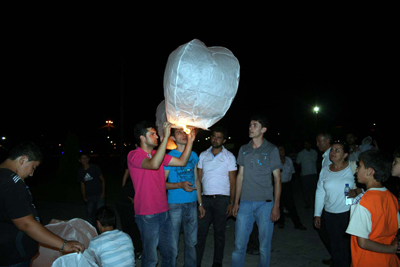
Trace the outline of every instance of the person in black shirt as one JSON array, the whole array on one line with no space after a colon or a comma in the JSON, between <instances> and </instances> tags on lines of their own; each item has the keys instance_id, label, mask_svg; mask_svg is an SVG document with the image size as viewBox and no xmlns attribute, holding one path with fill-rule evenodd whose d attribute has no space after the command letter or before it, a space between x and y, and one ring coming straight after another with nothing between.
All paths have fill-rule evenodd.
<instances>
[{"instance_id":1,"label":"person in black shirt","mask_svg":"<svg viewBox=\"0 0 400 267\"><path fill-rule=\"evenodd\" d=\"M7 159L0 164L0 262L0 266L8 266L18 264L18 266L29 266L32 258L38 253L38 242L51 247L67 252L83 252L85 248L84 245L76 241L67 241L56 235L51 232L40 223L37 211L32 201L32 197L28 187L23 180L32 175L42 160L42 155L39 148L33 143L29 142L25 142L17 146L11 150Z\"/></svg>"},{"instance_id":2,"label":"person in black shirt","mask_svg":"<svg viewBox=\"0 0 400 267\"><path fill-rule=\"evenodd\" d=\"M93 164L89 164L89 155L82 153L80 157L79 161L82 165L78 172L78 181L80 182L81 186L82 195L87 207L87 218L90 223L94 226L96 226L95 214L97 210L105 205L105 182L102 174L100 169L97 165Z\"/></svg>"}]
</instances>

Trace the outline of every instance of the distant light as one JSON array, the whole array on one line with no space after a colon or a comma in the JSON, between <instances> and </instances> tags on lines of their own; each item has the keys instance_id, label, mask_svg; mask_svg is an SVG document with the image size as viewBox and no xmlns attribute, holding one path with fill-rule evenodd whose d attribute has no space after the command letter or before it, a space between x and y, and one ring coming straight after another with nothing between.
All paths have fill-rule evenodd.
<instances>
[{"instance_id":1,"label":"distant light","mask_svg":"<svg viewBox=\"0 0 400 267\"><path fill-rule=\"evenodd\" d=\"M228 139L231 139L231 137L228 137Z\"/></svg>"},{"instance_id":2,"label":"distant light","mask_svg":"<svg viewBox=\"0 0 400 267\"><path fill-rule=\"evenodd\" d=\"M376 123L373 123L373 126L376 126Z\"/></svg>"},{"instance_id":3,"label":"distant light","mask_svg":"<svg viewBox=\"0 0 400 267\"><path fill-rule=\"evenodd\" d=\"M82 150L79 150L80 153L82 153Z\"/></svg>"},{"instance_id":4,"label":"distant light","mask_svg":"<svg viewBox=\"0 0 400 267\"><path fill-rule=\"evenodd\" d=\"M4 136L0 139L5 140L6 140L6 136L5 138Z\"/></svg>"},{"instance_id":5,"label":"distant light","mask_svg":"<svg viewBox=\"0 0 400 267\"><path fill-rule=\"evenodd\" d=\"M60 147L61 147L61 143L57 145L59 146Z\"/></svg>"},{"instance_id":6,"label":"distant light","mask_svg":"<svg viewBox=\"0 0 400 267\"><path fill-rule=\"evenodd\" d=\"M313 110L317 115L320 109L317 105L316 108L315 106Z\"/></svg>"},{"instance_id":7,"label":"distant light","mask_svg":"<svg viewBox=\"0 0 400 267\"><path fill-rule=\"evenodd\" d=\"M111 136L107 136L107 139L111 138L109 137Z\"/></svg>"},{"instance_id":8,"label":"distant light","mask_svg":"<svg viewBox=\"0 0 400 267\"><path fill-rule=\"evenodd\" d=\"M280 133L277 133L277 135L280 135Z\"/></svg>"}]
</instances>

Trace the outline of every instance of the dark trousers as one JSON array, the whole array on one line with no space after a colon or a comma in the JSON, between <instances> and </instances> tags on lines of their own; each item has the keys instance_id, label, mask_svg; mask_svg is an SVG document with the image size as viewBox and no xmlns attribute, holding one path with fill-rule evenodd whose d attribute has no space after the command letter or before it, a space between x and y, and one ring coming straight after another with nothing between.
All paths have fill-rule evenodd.
<instances>
[{"instance_id":1,"label":"dark trousers","mask_svg":"<svg viewBox=\"0 0 400 267\"><path fill-rule=\"evenodd\" d=\"M141 253L143 249L142 244L140 233L140 232L136 223L135 218L135 214L134 209L132 204L129 205L121 203L116 203L116 209L119 215L122 231L128 234L131 238L133 242L135 253Z\"/></svg>"},{"instance_id":2,"label":"dark trousers","mask_svg":"<svg viewBox=\"0 0 400 267\"><path fill-rule=\"evenodd\" d=\"M93 226L97 228L97 226L95 216L96 211L101 207L103 207L105 204L105 199L99 195L97 196L86 196L87 219Z\"/></svg>"},{"instance_id":3,"label":"dark trousers","mask_svg":"<svg viewBox=\"0 0 400 267\"><path fill-rule=\"evenodd\" d=\"M300 218L299 218L295 204L293 196L292 185L292 181L282 183L281 197L280 200L280 214L281 214L280 218L278 222L279 224L283 225L285 220L284 212L283 211L284 207L286 207L293 222L295 227L301 226Z\"/></svg>"},{"instance_id":4,"label":"dark trousers","mask_svg":"<svg viewBox=\"0 0 400 267\"><path fill-rule=\"evenodd\" d=\"M338 267L346 267L350 266L351 258L350 240L350 236L345 232L347 228L349 222L349 218L350 212L338 213L330 213L325 211L324 215L331 246L331 253L333 262L333 266Z\"/></svg>"},{"instance_id":5,"label":"dark trousers","mask_svg":"<svg viewBox=\"0 0 400 267\"><path fill-rule=\"evenodd\" d=\"M222 264L224 254L225 240L225 234L227 217L226 213L229 202L229 196L208 197L203 195L202 197L204 208L206 211L205 215L202 219L198 220L198 230L196 250L197 258L197 265L201 267L201 263L205 247L207 235L210 226L213 222L214 232L214 255L213 262Z\"/></svg>"},{"instance_id":6,"label":"dark trousers","mask_svg":"<svg viewBox=\"0 0 400 267\"><path fill-rule=\"evenodd\" d=\"M314 228L316 229L321 240L325 246L328 252L331 256L332 257L331 247L331 243L328 232L326 224L325 214L325 210L323 210L321 216L321 225L320 229Z\"/></svg>"},{"instance_id":7,"label":"dark trousers","mask_svg":"<svg viewBox=\"0 0 400 267\"><path fill-rule=\"evenodd\" d=\"M307 207L314 207L315 198L315 194L317 186L318 178L318 174L310 174L312 175L301 176L301 179L303 191L304 200Z\"/></svg>"}]
</instances>

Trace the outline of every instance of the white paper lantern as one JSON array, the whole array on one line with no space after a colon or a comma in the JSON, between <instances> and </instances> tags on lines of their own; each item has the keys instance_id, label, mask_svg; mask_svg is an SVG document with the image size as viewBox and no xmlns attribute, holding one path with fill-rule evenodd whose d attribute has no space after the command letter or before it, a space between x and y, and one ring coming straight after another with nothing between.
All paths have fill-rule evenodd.
<instances>
[{"instance_id":1,"label":"white paper lantern","mask_svg":"<svg viewBox=\"0 0 400 267\"><path fill-rule=\"evenodd\" d=\"M195 39L192 41L180 46L169 55L164 75L164 90L166 117L169 122L174 124L194 126L203 129L207 129L223 118L232 103L237 92L239 81L240 66L238 61L231 51L223 47L208 47L199 40Z\"/></svg>"},{"instance_id":2,"label":"white paper lantern","mask_svg":"<svg viewBox=\"0 0 400 267\"><path fill-rule=\"evenodd\" d=\"M165 110L165 100L163 100L158 106L156 110L156 121L155 126L157 127L157 131L160 139L162 142L163 136L163 123L167 121ZM177 146L173 140L171 140L171 137L169 137L166 148L170 150L178 148L177 147Z\"/></svg>"}]
</instances>

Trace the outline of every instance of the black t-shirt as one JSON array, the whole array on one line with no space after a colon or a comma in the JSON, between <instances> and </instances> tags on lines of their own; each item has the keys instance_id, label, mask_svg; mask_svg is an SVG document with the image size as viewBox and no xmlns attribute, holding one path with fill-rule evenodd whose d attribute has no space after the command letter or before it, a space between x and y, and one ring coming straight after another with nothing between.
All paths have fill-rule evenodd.
<instances>
[{"instance_id":1,"label":"black t-shirt","mask_svg":"<svg viewBox=\"0 0 400 267\"><path fill-rule=\"evenodd\" d=\"M102 194L102 184L100 178L102 174L100 169L97 165L93 164L89 164L89 168L85 170L82 168L79 169L78 174L78 181L80 182L84 182L85 186L86 197L87 196L98 196Z\"/></svg>"},{"instance_id":2,"label":"black t-shirt","mask_svg":"<svg viewBox=\"0 0 400 267\"><path fill-rule=\"evenodd\" d=\"M10 219L16 219L30 215L34 216L36 220L40 222L36 209L32 201L32 197L28 187L20 177L9 169L0 168L0 266L16 264L22 262L32 259L38 252L38 243L16 227Z\"/></svg>"}]
</instances>

